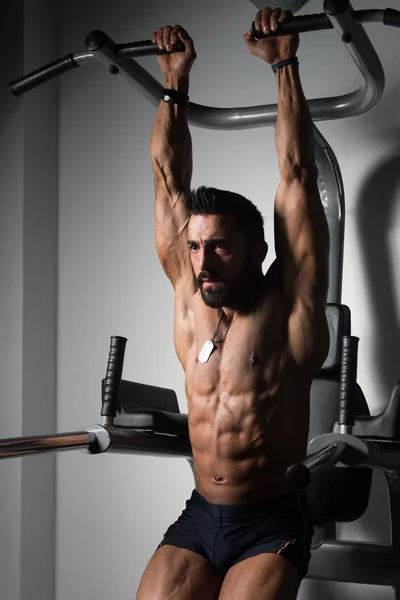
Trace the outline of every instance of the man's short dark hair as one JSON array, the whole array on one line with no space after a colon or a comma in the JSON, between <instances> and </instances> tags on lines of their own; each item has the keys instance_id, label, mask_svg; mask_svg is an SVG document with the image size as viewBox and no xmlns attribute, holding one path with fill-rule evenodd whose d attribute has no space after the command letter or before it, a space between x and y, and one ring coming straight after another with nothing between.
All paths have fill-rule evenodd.
<instances>
[{"instance_id":1,"label":"man's short dark hair","mask_svg":"<svg viewBox=\"0 0 400 600\"><path fill-rule=\"evenodd\" d=\"M264 241L264 220L259 210L250 200L239 194L233 192L210 187L202 186L196 189L191 190L185 203L191 215L206 215L210 214L221 215L230 214L236 216L237 225L237 229L254 242Z\"/></svg>"}]
</instances>

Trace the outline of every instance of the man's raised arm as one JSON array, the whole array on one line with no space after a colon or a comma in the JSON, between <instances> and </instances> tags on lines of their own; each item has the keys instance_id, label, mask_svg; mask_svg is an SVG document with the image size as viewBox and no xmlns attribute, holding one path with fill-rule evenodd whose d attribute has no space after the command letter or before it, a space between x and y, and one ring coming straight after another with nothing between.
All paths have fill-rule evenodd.
<instances>
[{"instance_id":1,"label":"man's raised arm","mask_svg":"<svg viewBox=\"0 0 400 600\"><path fill-rule=\"evenodd\" d=\"M326 354L328 341L325 310L329 279L329 230L317 186L317 173L314 154L314 136L311 115L301 86L296 55L299 42L297 34L266 38L256 41L251 31L245 37L250 51L270 64L275 72L278 88L278 114L275 139L281 180L276 195L274 208L276 256L284 293L289 302L291 313L289 324L289 339L295 360L299 363L315 363ZM278 9L272 10L268 8L258 12L255 21L256 29L268 33L286 19L287 14Z\"/></svg>"},{"instance_id":2,"label":"man's raised arm","mask_svg":"<svg viewBox=\"0 0 400 600\"><path fill-rule=\"evenodd\" d=\"M189 73L196 57L192 39L180 26L159 28L152 36L152 41L163 50L171 51L174 44L180 41L185 44L185 51L158 56L158 62L164 77L164 93L158 109L151 136L150 149L154 177L155 193L155 234L158 256L165 272L175 288L182 281L192 277L192 269L187 244L187 229L189 214L184 202L190 189L192 172L192 146L188 123L187 111L189 83Z\"/></svg>"}]
</instances>

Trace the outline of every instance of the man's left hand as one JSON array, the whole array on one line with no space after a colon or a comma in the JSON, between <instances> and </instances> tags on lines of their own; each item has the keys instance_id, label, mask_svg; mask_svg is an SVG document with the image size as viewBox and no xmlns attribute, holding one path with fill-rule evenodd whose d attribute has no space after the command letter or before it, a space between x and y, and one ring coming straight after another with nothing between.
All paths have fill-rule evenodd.
<instances>
[{"instance_id":1,"label":"man's left hand","mask_svg":"<svg viewBox=\"0 0 400 600\"><path fill-rule=\"evenodd\" d=\"M294 34L268 37L256 41L251 28L243 37L246 42L250 52L271 65L275 64L288 58L295 56L299 45L299 34ZM279 7L273 10L268 7L257 12L254 22L256 30L267 34L278 30L280 24L293 15L290 11L282 11Z\"/></svg>"}]
</instances>

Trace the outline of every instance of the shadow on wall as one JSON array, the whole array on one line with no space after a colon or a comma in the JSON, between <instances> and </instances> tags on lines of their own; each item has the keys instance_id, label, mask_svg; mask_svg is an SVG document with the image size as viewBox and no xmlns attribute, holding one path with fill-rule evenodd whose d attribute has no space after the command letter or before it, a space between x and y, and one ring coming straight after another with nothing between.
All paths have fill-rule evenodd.
<instances>
[{"instance_id":1,"label":"shadow on wall","mask_svg":"<svg viewBox=\"0 0 400 600\"><path fill-rule=\"evenodd\" d=\"M357 204L357 220L362 255L365 265L366 278L374 321L375 354L378 374L385 396L381 399L380 410L386 405L396 381L400 379L400 329L397 321L399 312L396 308L396 285L391 255L389 234L396 211L396 193L400 186L400 146L384 157L369 174L362 186ZM400 264L400 257L395 262ZM397 139L400 139L399 131Z\"/></svg>"}]
</instances>

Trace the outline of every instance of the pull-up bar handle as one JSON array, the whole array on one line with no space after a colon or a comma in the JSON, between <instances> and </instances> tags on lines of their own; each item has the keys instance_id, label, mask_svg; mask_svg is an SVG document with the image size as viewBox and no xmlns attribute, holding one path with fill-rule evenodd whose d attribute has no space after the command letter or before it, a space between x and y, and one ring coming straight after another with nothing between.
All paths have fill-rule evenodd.
<instances>
[{"instance_id":1,"label":"pull-up bar handle","mask_svg":"<svg viewBox=\"0 0 400 600\"><path fill-rule=\"evenodd\" d=\"M53 62L26 75L16 80L9 83L9 88L14 95L18 97L36 87L55 77L80 66L77 62L75 62L73 54L69 54L64 57Z\"/></svg>"},{"instance_id":2,"label":"pull-up bar handle","mask_svg":"<svg viewBox=\"0 0 400 600\"><path fill-rule=\"evenodd\" d=\"M302 33L320 30L333 29L333 26L326 15L324 13L320 14L313 14L294 17L280 24L276 31L271 31L269 35L255 29L255 23L253 20L252 27L253 35L257 40L269 37L274 37L297 33Z\"/></svg>"},{"instance_id":3,"label":"pull-up bar handle","mask_svg":"<svg viewBox=\"0 0 400 600\"><path fill-rule=\"evenodd\" d=\"M73 54L68 55L18 79L9 83L9 87L12 93L18 97L36 87L55 77L80 66L76 61ZM159 55L176 52L184 51L184 45L180 42L176 44L171 52L160 50L157 45L150 40L145 40L131 43L114 45L115 54L123 58L133 58L154 55ZM99 49L106 43L107 37L105 33L96 29L88 35L86 39L86 46L89 51L85 56L90 57L92 53Z\"/></svg>"},{"instance_id":4,"label":"pull-up bar handle","mask_svg":"<svg viewBox=\"0 0 400 600\"><path fill-rule=\"evenodd\" d=\"M174 45L173 50L169 51L159 49L157 44L154 44L151 40L147 40L123 44L114 44L106 34L100 30L94 30L88 34L85 40L85 46L89 52L94 53L100 50L106 45L112 44L115 55L122 58L135 58L143 56L170 54L176 52L180 52L186 50L184 45L181 41Z\"/></svg>"},{"instance_id":5,"label":"pull-up bar handle","mask_svg":"<svg viewBox=\"0 0 400 600\"><path fill-rule=\"evenodd\" d=\"M269 37L273 37L297 33L302 33L320 30L333 29L333 25L325 13L304 15L293 17L281 23L276 31L271 31L268 35L255 29L255 24L253 21L252 28L254 36L257 40ZM388 26L400 27L400 11L388 8L384 10L377 10L371 9L354 11L354 20L358 23L374 22L379 21Z\"/></svg>"}]
</instances>

